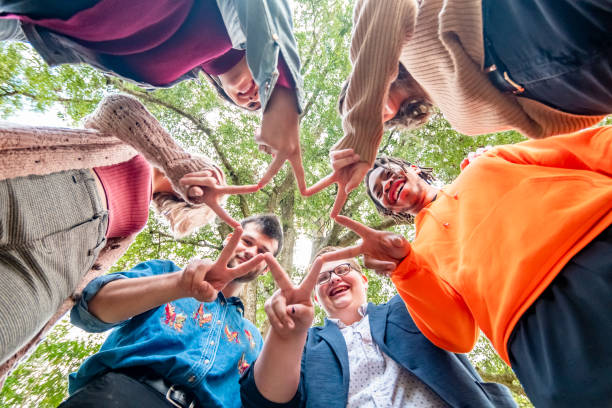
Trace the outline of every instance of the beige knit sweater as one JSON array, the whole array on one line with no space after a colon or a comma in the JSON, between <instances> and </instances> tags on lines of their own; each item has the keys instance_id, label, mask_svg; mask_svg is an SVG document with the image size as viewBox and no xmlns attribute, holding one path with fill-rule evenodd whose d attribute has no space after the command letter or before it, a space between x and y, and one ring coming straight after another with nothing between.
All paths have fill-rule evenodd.
<instances>
[{"instance_id":1,"label":"beige knit sweater","mask_svg":"<svg viewBox=\"0 0 612 408\"><path fill-rule=\"evenodd\" d=\"M587 116L567 114L526 98L504 94L492 85L483 71L484 55L481 0L357 0L354 12L354 24L350 52L353 67L345 101L345 114L343 118L344 137L336 144L335 149L353 148L363 161L373 163L383 134L382 108L390 84L397 74L398 62L402 63L456 130L467 135L475 135L515 129L531 138L539 138L576 131L595 124L602 120L604 116Z\"/></svg>"},{"instance_id":2,"label":"beige knit sweater","mask_svg":"<svg viewBox=\"0 0 612 408\"><path fill-rule=\"evenodd\" d=\"M0 180L31 175L42 175L65 170L97 167L115 164L128 160L140 153L151 162L164 170L174 184L186 173L208 169L220 171L213 163L205 161L202 157L193 158L175 143L158 122L138 100L124 95L111 95L101 102L94 114L88 118L86 126L95 129L81 129L26 126L0 122ZM28 355L54 325L72 306L82 290L92 279L105 273L123 254L135 238L136 234L126 237L109 239L91 268L82 278L72 296L65 301L37 335L0 366L0 389L8 373L14 369L19 361ZM202 206L193 207L201 218ZM202 224L213 219L209 216ZM209 211L210 216L214 217L214 213Z\"/></svg>"}]
</instances>

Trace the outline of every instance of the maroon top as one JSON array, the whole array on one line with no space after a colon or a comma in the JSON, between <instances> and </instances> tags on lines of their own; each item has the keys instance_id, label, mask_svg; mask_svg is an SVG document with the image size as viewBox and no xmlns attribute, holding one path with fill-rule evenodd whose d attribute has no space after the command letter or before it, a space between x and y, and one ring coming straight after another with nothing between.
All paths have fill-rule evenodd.
<instances>
[{"instance_id":1,"label":"maroon top","mask_svg":"<svg viewBox=\"0 0 612 408\"><path fill-rule=\"evenodd\" d=\"M98 177L105 191L109 219L106 238L124 237L140 231L147 224L151 196L152 170L150 165L140 154L131 159L131 160L110 166L98 167L93 169Z\"/></svg>"},{"instance_id":2,"label":"maroon top","mask_svg":"<svg viewBox=\"0 0 612 408\"><path fill-rule=\"evenodd\" d=\"M33 19L26 16L14 16L23 21L38 25L68 36L90 49L111 56L108 60L121 65L120 71L129 71L134 78L155 85L165 85L174 81L187 72L200 66L209 74L218 75L226 72L244 57L244 51L232 49L232 45L215 0L130 0L101 0L91 8L80 11L66 20L54 19ZM279 86L291 87L290 76L281 62L282 56L279 60Z\"/></svg>"}]
</instances>

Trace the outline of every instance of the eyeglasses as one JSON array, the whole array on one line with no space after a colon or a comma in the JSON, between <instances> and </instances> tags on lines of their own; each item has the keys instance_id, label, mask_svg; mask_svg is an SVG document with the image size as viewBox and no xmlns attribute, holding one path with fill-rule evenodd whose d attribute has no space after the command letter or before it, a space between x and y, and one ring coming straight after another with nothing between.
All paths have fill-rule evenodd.
<instances>
[{"instance_id":1,"label":"eyeglasses","mask_svg":"<svg viewBox=\"0 0 612 408\"><path fill-rule=\"evenodd\" d=\"M348 263L344 263L336 266L333 270L325 271L320 272L317 281L317 285L325 284L331 280L332 273L339 277L347 274L354 268Z\"/></svg>"}]
</instances>

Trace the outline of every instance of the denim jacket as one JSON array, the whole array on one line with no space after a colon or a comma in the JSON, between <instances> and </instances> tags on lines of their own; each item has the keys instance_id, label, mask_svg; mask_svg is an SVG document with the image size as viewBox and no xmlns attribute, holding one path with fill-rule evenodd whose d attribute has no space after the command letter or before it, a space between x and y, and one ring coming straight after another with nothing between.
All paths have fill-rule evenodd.
<instances>
[{"instance_id":1,"label":"denim jacket","mask_svg":"<svg viewBox=\"0 0 612 408\"><path fill-rule=\"evenodd\" d=\"M484 382L464 355L451 353L435 346L421 333L412 320L401 298L397 295L387 303L380 305L368 304L368 313L372 338L381 350L400 365L418 378L451 407L517 407L508 389L501 384ZM300 383L296 394L292 400L285 404L274 403L264 398L259 392L255 384L253 370L249 369L241 379L241 397L245 408L311 407L344 408L347 404L349 385L349 363L347 347L343 336L336 323L326 320L324 327L314 327L309 330L302 357Z\"/></svg>"},{"instance_id":2,"label":"denim jacket","mask_svg":"<svg viewBox=\"0 0 612 408\"><path fill-rule=\"evenodd\" d=\"M85 360L77 372L69 376L69 392L72 394L99 375L107 371L134 366L146 366L171 382L192 390L205 407L240 407L239 394L239 378L260 352L263 341L257 328L243 317L243 304L237 297L225 298L221 293L214 302L206 303L199 302L193 298L183 298L158 307L119 323L109 324L101 321L88 312L88 303L103 286L113 280L158 275L181 270L172 261L155 260L141 263L128 272L114 273L97 278L87 285L80 300L71 311L71 322L89 332L99 332L115 327L99 351Z\"/></svg>"},{"instance_id":3,"label":"denim jacket","mask_svg":"<svg viewBox=\"0 0 612 408\"><path fill-rule=\"evenodd\" d=\"M263 112L278 78L278 56L281 51L295 84L299 112L302 112L304 102L303 89L303 82L300 72L300 62L293 30L292 15L288 0L216 0L228 33L234 48L246 50L247 63L259 88ZM104 54L93 51L63 35L32 24L23 24L22 28L28 40L49 66L76 63L86 63L105 72L128 80L144 88L154 88L154 86L130 77L128 72L117 72L111 69L105 61ZM197 79L201 68L197 67L174 81L164 86L169 87L181 81L189 79ZM22 14L18 4L9 6L0 1L0 14L7 13Z\"/></svg>"}]
</instances>

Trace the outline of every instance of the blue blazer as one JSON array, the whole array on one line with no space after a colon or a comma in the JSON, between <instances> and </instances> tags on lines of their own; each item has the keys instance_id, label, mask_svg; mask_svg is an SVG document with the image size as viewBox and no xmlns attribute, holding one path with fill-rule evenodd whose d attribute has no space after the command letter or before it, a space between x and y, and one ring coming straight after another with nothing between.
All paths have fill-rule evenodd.
<instances>
[{"instance_id":1,"label":"blue blazer","mask_svg":"<svg viewBox=\"0 0 612 408\"><path fill-rule=\"evenodd\" d=\"M451 407L517 407L509 391L505 386L495 383L485 383L464 355L451 353L441 349L431 343L417 328L400 297L397 295L385 304L380 305L368 304L368 312L372 338L382 351L407 370L417 377ZM345 340L337 325L327 320L323 327L313 327L309 331L302 358L300 386L294 398L286 404L276 404L265 399L259 392L255 384L252 367L241 378L241 396L244 407L280 407L345 408L347 404L349 383L349 361Z\"/></svg>"}]
</instances>

